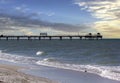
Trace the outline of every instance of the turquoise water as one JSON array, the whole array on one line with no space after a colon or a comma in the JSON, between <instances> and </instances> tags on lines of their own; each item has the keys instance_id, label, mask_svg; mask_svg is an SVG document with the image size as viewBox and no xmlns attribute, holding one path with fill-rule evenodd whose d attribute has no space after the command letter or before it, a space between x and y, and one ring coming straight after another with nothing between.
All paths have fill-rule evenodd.
<instances>
[{"instance_id":1,"label":"turquoise water","mask_svg":"<svg viewBox=\"0 0 120 83\"><path fill-rule=\"evenodd\" d=\"M39 65L37 66L41 65L59 68L67 69L77 71L83 71L87 70L88 72L92 73L105 77L110 78L108 79L120 80L120 40L108 39L110 40L105 39L107 40L61 40L63 41L57 40L34 40L30 41L26 40L21 40L19 41L15 40L11 40L5 41L7 40L1 40L0 43L0 51L1 49L0 55L0 59L3 60L12 62L17 63Z\"/></svg>"}]
</instances>

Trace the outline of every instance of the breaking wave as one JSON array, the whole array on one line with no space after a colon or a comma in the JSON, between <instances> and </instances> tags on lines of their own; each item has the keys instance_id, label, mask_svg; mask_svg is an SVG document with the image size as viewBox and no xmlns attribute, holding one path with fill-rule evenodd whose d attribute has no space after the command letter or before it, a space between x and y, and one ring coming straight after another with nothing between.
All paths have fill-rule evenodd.
<instances>
[{"instance_id":1,"label":"breaking wave","mask_svg":"<svg viewBox=\"0 0 120 83\"><path fill-rule=\"evenodd\" d=\"M50 58L45 58L41 60L37 61L39 60L34 57L28 57L24 56L16 55L5 53L0 50L0 60L3 60L13 62L23 63L34 64L46 66L59 68L63 69L67 69L72 70L85 72L85 70L90 73L93 73L101 76L107 78L120 81L120 66L108 66L92 65L88 65L72 64L62 63L60 62L56 59L52 57ZM39 55L39 52L38 53Z\"/></svg>"},{"instance_id":2,"label":"breaking wave","mask_svg":"<svg viewBox=\"0 0 120 83\"><path fill-rule=\"evenodd\" d=\"M35 53L37 54L35 55L41 55L45 52L39 51Z\"/></svg>"},{"instance_id":3,"label":"breaking wave","mask_svg":"<svg viewBox=\"0 0 120 83\"><path fill-rule=\"evenodd\" d=\"M0 50L0 60L8 61L13 62L17 63L15 62L25 63L35 63L37 60L36 59L32 57L28 57L16 55L5 53L1 51L3 50Z\"/></svg>"},{"instance_id":4,"label":"breaking wave","mask_svg":"<svg viewBox=\"0 0 120 83\"><path fill-rule=\"evenodd\" d=\"M85 70L90 73L93 73L101 76L107 78L120 81L120 66L106 66L92 65L82 65L72 64L68 64L57 62L52 59L48 58L50 59L46 58L44 59L41 61L39 61L35 62L39 65L41 65L46 66L59 68L72 70L85 72Z\"/></svg>"},{"instance_id":5,"label":"breaking wave","mask_svg":"<svg viewBox=\"0 0 120 83\"><path fill-rule=\"evenodd\" d=\"M43 61L53 62L58 61L54 58L47 58L43 59Z\"/></svg>"}]
</instances>

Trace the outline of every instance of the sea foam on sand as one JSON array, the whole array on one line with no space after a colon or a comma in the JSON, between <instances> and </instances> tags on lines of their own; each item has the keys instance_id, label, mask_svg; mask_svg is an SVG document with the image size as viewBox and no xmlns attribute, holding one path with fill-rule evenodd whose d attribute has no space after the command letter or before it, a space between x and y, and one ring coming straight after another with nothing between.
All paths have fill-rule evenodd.
<instances>
[{"instance_id":1,"label":"sea foam on sand","mask_svg":"<svg viewBox=\"0 0 120 83\"><path fill-rule=\"evenodd\" d=\"M55 82L45 78L32 76L30 75L25 74L21 72L18 72L18 69L20 69L20 67L8 65L2 65L1 63L0 68L0 83L57 83Z\"/></svg>"}]
</instances>

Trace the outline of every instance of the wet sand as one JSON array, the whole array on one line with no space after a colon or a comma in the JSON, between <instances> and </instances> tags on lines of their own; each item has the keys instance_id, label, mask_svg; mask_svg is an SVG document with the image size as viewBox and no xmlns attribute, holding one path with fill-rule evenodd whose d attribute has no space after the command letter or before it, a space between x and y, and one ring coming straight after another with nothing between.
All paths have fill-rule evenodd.
<instances>
[{"instance_id":1,"label":"wet sand","mask_svg":"<svg viewBox=\"0 0 120 83\"><path fill-rule=\"evenodd\" d=\"M120 83L120 81L117 81L101 77L97 75L85 72L80 72L69 70L56 68L48 67L41 66L31 69L28 68L33 66L27 66L27 68L22 66L22 67L18 65L17 67L15 64L15 66L8 64L0 64L0 83L59 83L57 82L62 83Z\"/></svg>"},{"instance_id":2,"label":"wet sand","mask_svg":"<svg viewBox=\"0 0 120 83\"><path fill-rule=\"evenodd\" d=\"M22 67L14 66L12 65L0 64L0 83L58 83L56 82L55 82L46 78L33 76L31 75L25 74L21 72L17 71L20 69L22 69Z\"/></svg>"},{"instance_id":3,"label":"wet sand","mask_svg":"<svg viewBox=\"0 0 120 83\"><path fill-rule=\"evenodd\" d=\"M118 81L102 77L98 75L86 72L82 72L70 70L64 69L55 68L43 66L39 67L35 69L28 70L22 71L25 73L33 75L39 77L39 76L42 77L40 76L44 77L54 80L59 81L61 83L120 83L120 81Z\"/></svg>"}]
</instances>

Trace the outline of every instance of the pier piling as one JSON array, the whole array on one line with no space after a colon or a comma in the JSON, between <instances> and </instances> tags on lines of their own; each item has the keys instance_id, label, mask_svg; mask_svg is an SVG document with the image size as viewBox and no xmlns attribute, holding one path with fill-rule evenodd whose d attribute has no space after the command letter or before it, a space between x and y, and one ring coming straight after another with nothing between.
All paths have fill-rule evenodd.
<instances>
[{"instance_id":1,"label":"pier piling","mask_svg":"<svg viewBox=\"0 0 120 83\"><path fill-rule=\"evenodd\" d=\"M71 39L69 40L72 40L72 36L68 37Z\"/></svg>"},{"instance_id":2,"label":"pier piling","mask_svg":"<svg viewBox=\"0 0 120 83\"><path fill-rule=\"evenodd\" d=\"M60 36L60 40L62 40L62 36Z\"/></svg>"},{"instance_id":3,"label":"pier piling","mask_svg":"<svg viewBox=\"0 0 120 83\"><path fill-rule=\"evenodd\" d=\"M49 40L53 39L51 38L53 37L49 36Z\"/></svg>"}]
</instances>

